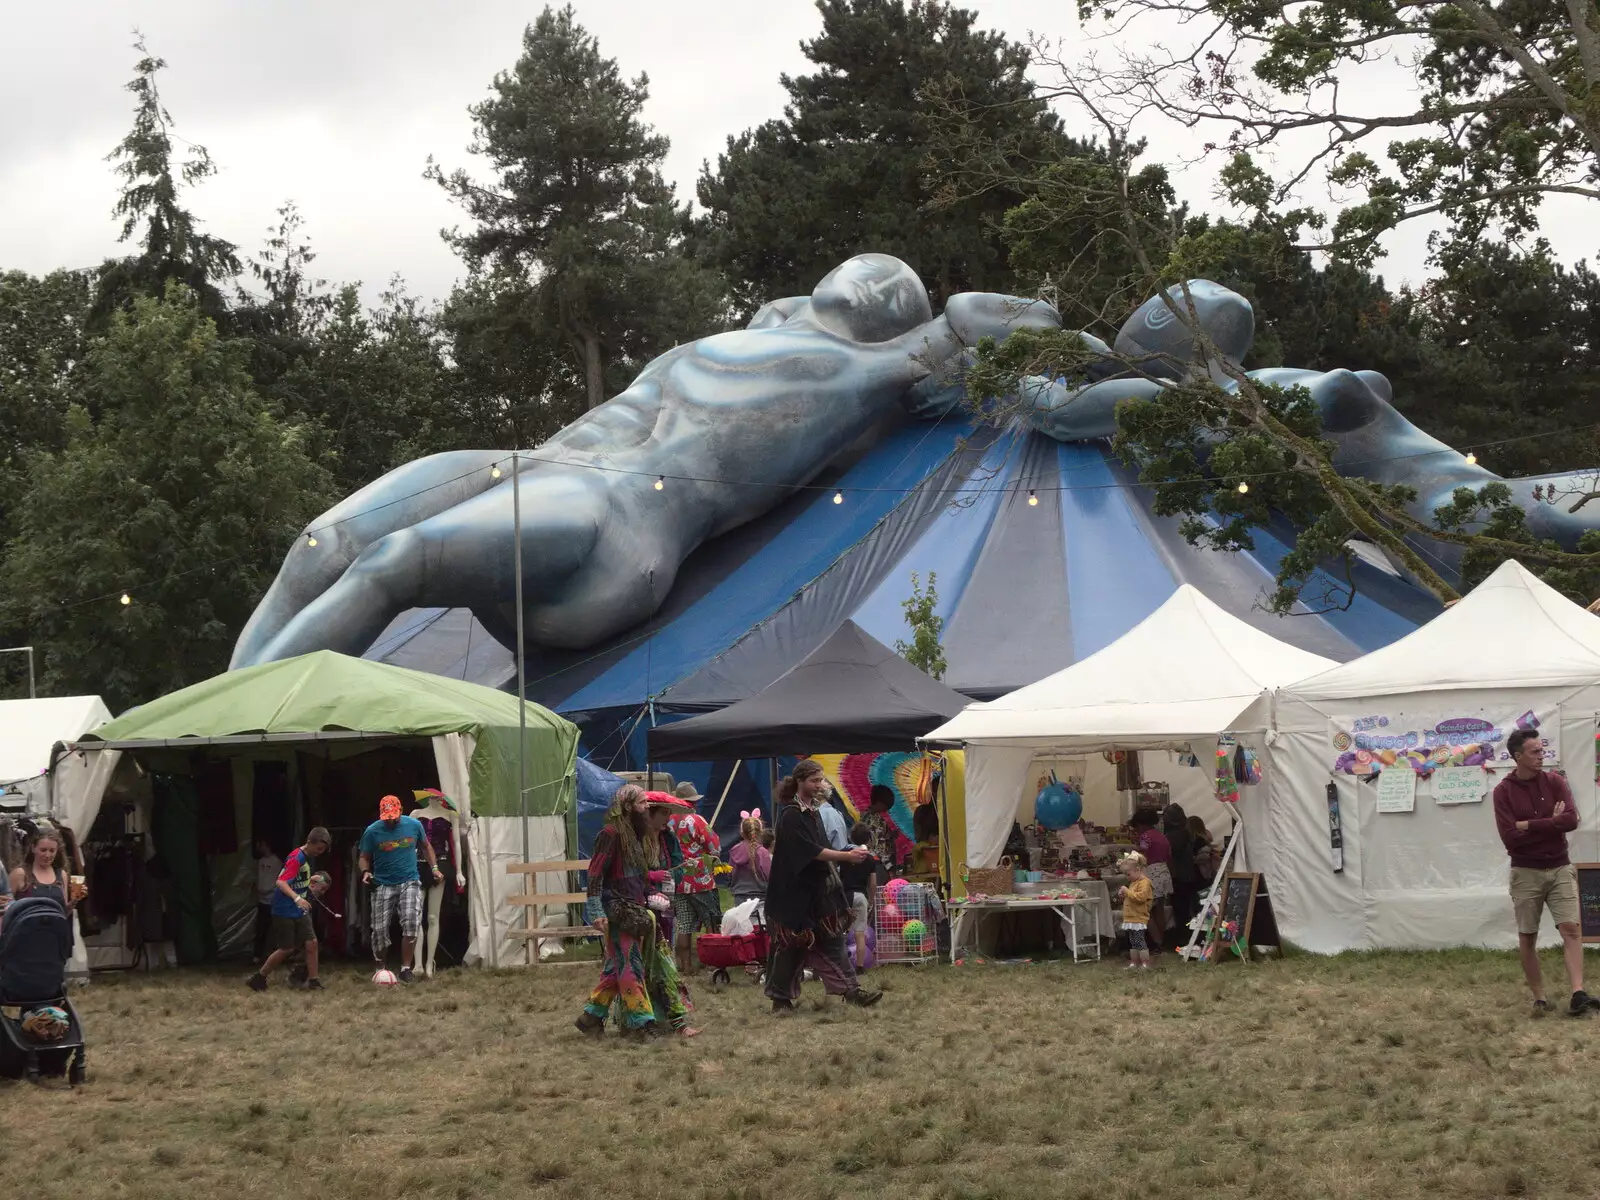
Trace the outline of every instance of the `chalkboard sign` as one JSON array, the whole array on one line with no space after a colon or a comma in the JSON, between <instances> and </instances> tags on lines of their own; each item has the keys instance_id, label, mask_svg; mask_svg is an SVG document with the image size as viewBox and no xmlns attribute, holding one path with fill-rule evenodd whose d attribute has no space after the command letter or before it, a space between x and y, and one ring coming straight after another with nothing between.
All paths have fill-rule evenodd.
<instances>
[{"instance_id":1,"label":"chalkboard sign","mask_svg":"<svg viewBox=\"0 0 1600 1200\"><path fill-rule=\"evenodd\" d=\"M1578 863L1574 866L1577 870L1581 934L1583 942L1600 942L1600 863Z\"/></svg>"},{"instance_id":2,"label":"chalkboard sign","mask_svg":"<svg viewBox=\"0 0 1600 1200\"><path fill-rule=\"evenodd\" d=\"M1256 893L1260 878L1259 874L1237 873L1228 875L1225 880L1221 911L1223 921L1238 926L1237 940L1243 946L1249 946L1249 936L1254 912Z\"/></svg>"},{"instance_id":3,"label":"chalkboard sign","mask_svg":"<svg viewBox=\"0 0 1600 1200\"><path fill-rule=\"evenodd\" d=\"M1258 873L1234 873L1226 876L1221 902L1221 920L1237 925L1239 931L1237 941L1241 947L1274 947L1281 954L1281 943L1264 877Z\"/></svg>"}]
</instances>

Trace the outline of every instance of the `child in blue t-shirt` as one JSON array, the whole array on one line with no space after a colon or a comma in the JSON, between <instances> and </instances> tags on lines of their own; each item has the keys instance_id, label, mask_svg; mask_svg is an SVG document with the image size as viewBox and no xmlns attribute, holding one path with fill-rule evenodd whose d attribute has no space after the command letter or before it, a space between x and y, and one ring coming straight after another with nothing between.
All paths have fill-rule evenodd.
<instances>
[{"instance_id":1,"label":"child in blue t-shirt","mask_svg":"<svg viewBox=\"0 0 1600 1200\"><path fill-rule=\"evenodd\" d=\"M272 931L274 948L257 972L248 978L247 983L253 990L263 991L267 989L269 973L297 950L304 949L307 972L306 989L321 990L323 986L318 978L318 944L310 916L312 885L311 860L328 852L332 839L324 827L315 827L308 834L305 844L291 851L278 878L272 901Z\"/></svg>"}]
</instances>

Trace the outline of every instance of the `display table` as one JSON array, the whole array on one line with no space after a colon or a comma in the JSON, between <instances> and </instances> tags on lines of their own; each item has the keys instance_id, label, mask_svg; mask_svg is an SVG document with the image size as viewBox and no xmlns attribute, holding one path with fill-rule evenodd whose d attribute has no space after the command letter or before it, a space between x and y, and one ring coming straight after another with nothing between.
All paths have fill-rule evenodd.
<instances>
[{"instance_id":1,"label":"display table","mask_svg":"<svg viewBox=\"0 0 1600 1200\"><path fill-rule=\"evenodd\" d=\"M1087 895L1074 899L1023 896L995 897L950 904L951 928L951 961L959 959L970 935L972 948L981 954L981 927L985 920L999 915L1044 910L1053 911L1060 918L1075 962L1100 959L1102 930L1101 910L1106 898Z\"/></svg>"}]
</instances>

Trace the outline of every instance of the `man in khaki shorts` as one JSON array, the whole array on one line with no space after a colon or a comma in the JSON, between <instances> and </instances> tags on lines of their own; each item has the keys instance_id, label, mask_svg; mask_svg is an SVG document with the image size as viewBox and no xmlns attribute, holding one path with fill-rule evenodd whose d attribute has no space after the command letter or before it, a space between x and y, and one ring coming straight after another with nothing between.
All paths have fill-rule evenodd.
<instances>
[{"instance_id":1,"label":"man in khaki shorts","mask_svg":"<svg viewBox=\"0 0 1600 1200\"><path fill-rule=\"evenodd\" d=\"M1563 940L1564 963L1572 991L1568 1012L1576 1017L1600 1005L1583 990L1583 944L1581 940L1576 870L1568 857L1566 834L1577 827L1577 817L1569 785L1560 775L1543 770L1544 747L1538 731L1521 729L1511 733L1506 745L1516 765L1514 771L1498 784L1492 797L1498 832L1511 858L1510 889L1516 917L1522 967L1534 998L1535 1016L1549 1012L1537 950L1537 939L1543 911L1547 906Z\"/></svg>"}]
</instances>

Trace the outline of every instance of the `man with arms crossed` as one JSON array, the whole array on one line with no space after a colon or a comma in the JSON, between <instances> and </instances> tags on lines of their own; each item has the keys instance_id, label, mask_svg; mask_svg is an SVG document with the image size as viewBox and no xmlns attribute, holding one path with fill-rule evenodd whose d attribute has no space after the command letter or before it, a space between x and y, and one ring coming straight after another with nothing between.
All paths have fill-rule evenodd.
<instances>
[{"instance_id":1,"label":"man with arms crossed","mask_svg":"<svg viewBox=\"0 0 1600 1200\"><path fill-rule=\"evenodd\" d=\"M1543 771L1544 747L1538 731L1519 729L1511 734L1506 745L1517 767L1494 788L1493 805L1498 832L1510 856L1510 890L1517 922L1521 963L1533 996L1535 1016L1549 1012L1537 951L1537 938L1543 910L1547 906L1562 938L1566 971L1572 991L1568 1012L1576 1017L1600 1005L1583 991L1583 956L1576 871L1568 856L1566 835L1577 827L1577 817L1569 785L1559 774Z\"/></svg>"}]
</instances>

